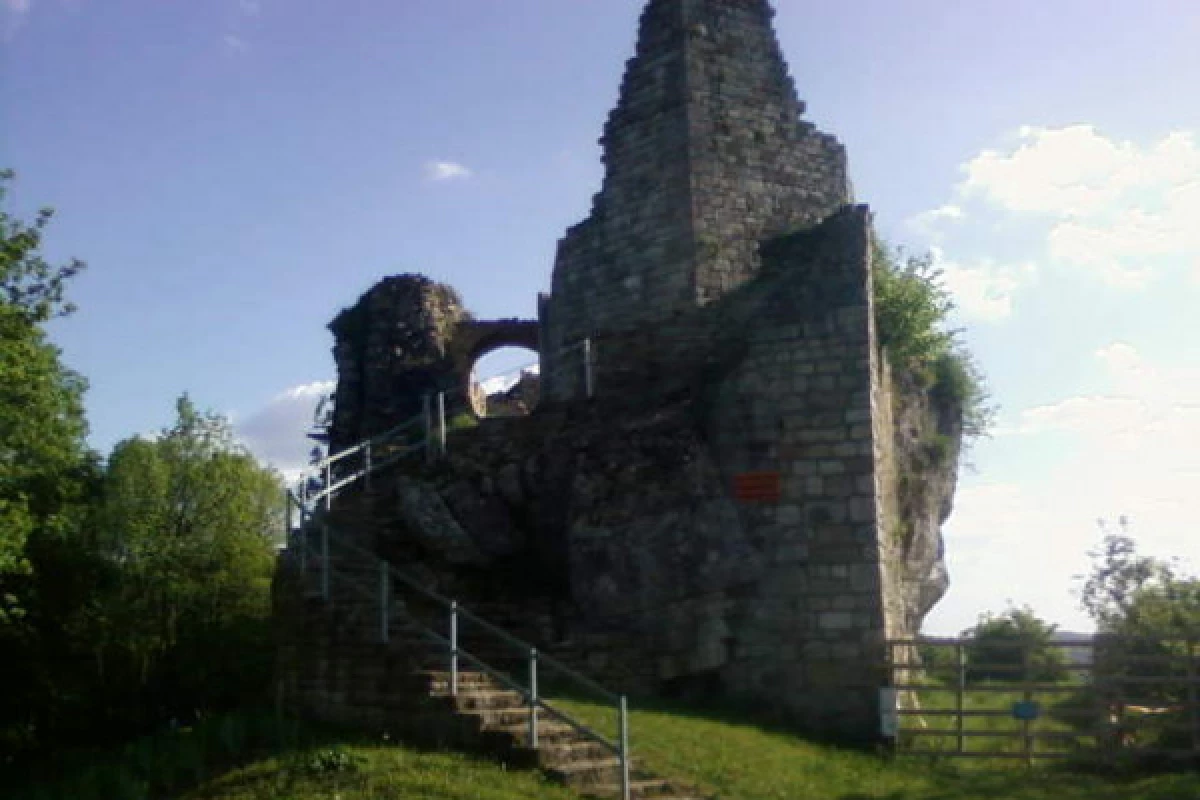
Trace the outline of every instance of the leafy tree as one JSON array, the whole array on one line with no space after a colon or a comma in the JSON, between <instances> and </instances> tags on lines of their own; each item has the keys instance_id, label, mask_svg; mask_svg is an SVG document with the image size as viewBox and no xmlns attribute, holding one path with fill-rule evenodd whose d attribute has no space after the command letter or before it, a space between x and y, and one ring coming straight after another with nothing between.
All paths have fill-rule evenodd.
<instances>
[{"instance_id":1,"label":"leafy tree","mask_svg":"<svg viewBox=\"0 0 1200 800\"><path fill-rule=\"evenodd\" d=\"M282 524L281 484L277 473L262 467L235 441L228 422L216 414L199 412L185 394L177 403L177 421L153 441L131 438L114 447L103 482L103 499L98 514L99 548L115 578L79 622L92 632L92 656L101 680L142 696L149 715L171 715L198 708L230 705L261 689L269 672L270 582L274 564L274 549ZM119 705L108 710L115 716L123 711Z\"/></svg>"},{"instance_id":2,"label":"leafy tree","mask_svg":"<svg viewBox=\"0 0 1200 800\"><path fill-rule=\"evenodd\" d=\"M963 343L958 331L948 328L948 316L955 306L944 284L942 271L936 266L931 255L905 257L901 251L891 249L875 238L872 251L874 300L877 329L881 345L885 348L894 367L906 371L937 398L961 410L964 434L970 438L985 436L990 426L993 415L982 373Z\"/></svg>"},{"instance_id":3,"label":"leafy tree","mask_svg":"<svg viewBox=\"0 0 1200 800\"><path fill-rule=\"evenodd\" d=\"M54 268L40 254L43 234L53 214L48 208L40 211L30 226L0 208L0 654L0 681L6 688L0 695L0 754L35 739L45 722L49 709L73 690L69 681L59 680L66 657L66 634L62 620L86 598L94 569L76 542L84 526L97 463L85 444L86 427L82 403L85 381L61 363L59 351L47 340L44 323L73 309L63 298L67 281L84 267L80 261ZM5 199L12 172L0 170L0 203Z\"/></svg>"},{"instance_id":4,"label":"leafy tree","mask_svg":"<svg viewBox=\"0 0 1200 800\"><path fill-rule=\"evenodd\" d=\"M1090 552L1092 567L1089 575L1080 577L1082 584L1079 592L1081 604L1098 625L1097 668L1112 683L1120 683L1122 678L1133 679L1122 690L1126 702L1149 705L1172 705L1186 695L1181 681L1173 686L1171 680L1148 686L1143 679L1168 679L1186 671L1188 658L1195 662L1200 655L1200 579L1182 574L1174 563L1139 554L1126 517L1120 517L1115 529L1103 521L1099 524L1104 535L1099 549Z\"/></svg>"},{"instance_id":5,"label":"leafy tree","mask_svg":"<svg viewBox=\"0 0 1200 800\"><path fill-rule=\"evenodd\" d=\"M27 614L32 569L26 544L38 534L61 535L69 528L86 484L85 480L90 461L85 445L86 426L82 404L85 381L60 363L59 351L47 341L42 325L52 317L70 313L73 307L62 299L66 281L84 267L78 260L55 269L39 253L43 232L54 212L44 208L30 227L0 208L0 630ZM0 203L5 199L12 171L0 171Z\"/></svg>"},{"instance_id":6,"label":"leafy tree","mask_svg":"<svg viewBox=\"0 0 1200 800\"><path fill-rule=\"evenodd\" d=\"M1058 682L1066 679L1068 675L1062 651L1052 645L1052 639L1057 627L1039 618L1029 607L1011 608L1000 614L984 614L976 625L962 633L969 641L966 648L967 681L1002 681L1014 682L1028 679L1037 682Z\"/></svg>"}]
</instances>

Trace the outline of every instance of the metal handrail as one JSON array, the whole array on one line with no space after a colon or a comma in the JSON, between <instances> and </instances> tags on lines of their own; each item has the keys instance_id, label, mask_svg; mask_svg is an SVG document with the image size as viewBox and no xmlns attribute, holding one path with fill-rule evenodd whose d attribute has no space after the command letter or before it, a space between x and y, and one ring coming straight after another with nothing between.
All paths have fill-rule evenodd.
<instances>
[{"instance_id":1,"label":"metal handrail","mask_svg":"<svg viewBox=\"0 0 1200 800\"><path fill-rule=\"evenodd\" d=\"M314 504L325 499L327 508L335 492L362 478L368 478L372 473L392 464L414 452L421 450L430 451L433 446L433 439L431 435L432 417L430 410L426 411L400 423L396 426L329 455L312 465L298 476L298 484L303 487L314 477L319 480L324 476L324 487L310 496L305 492L304 500ZM371 449L420 424L427 427L425 441L421 444L406 446L401 453L392 455L380 463L372 463ZM595 378L594 374L595 352L594 342L588 337L576 343L560 349L556 355L568 354L580 348L584 354L584 382L586 397L591 398L594 394ZM365 453L367 462L365 466L335 484L332 479L332 469L333 465L360 453ZM461 394L460 387L443 391L438 394L438 438L443 450L445 439L445 397ZM557 374L571 367L562 365L544 374ZM520 369L526 371L532 364Z\"/></svg>"},{"instance_id":2,"label":"metal handrail","mask_svg":"<svg viewBox=\"0 0 1200 800\"><path fill-rule=\"evenodd\" d=\"M409 620L421 634L439 644L447 647L451 671L450 689L452 697L458 694L459 659L463 659L507 687L519 692L529 704L530 747L538 747L538 711L543 710L586 737L611 750L620 760L622 797L626 800L630 798L630 769L627 701L625 696L613 693L554 658L540 654L534 646L462 607L458 603L424 586L414 578L370 551L337 537L336 547L364 559L372 573L377 568L382 579L380 585L380 635L384 644L389 640L390 604L390 579L397 580L450 614L450 637L445 637L415 619ZM616 742L550 705L539 696L537 687L539 662L615 705L618 715L618 734ZM459 618L470 621L505 644L528 654L530 667L530 685L526 688L509 675L491 666L472 653L459 647ZM330 590L331 576L350 583L364 595L372 592L347 573L336 570L331 566L330 529L324 519L318 520L289 490L288 495L289 524L293 505L300 510L300 557L303 569L307 569L309 531L317 521L321 532L321 577L322 595L328 603L332 598Z\"/></svg>"}]
</instances>

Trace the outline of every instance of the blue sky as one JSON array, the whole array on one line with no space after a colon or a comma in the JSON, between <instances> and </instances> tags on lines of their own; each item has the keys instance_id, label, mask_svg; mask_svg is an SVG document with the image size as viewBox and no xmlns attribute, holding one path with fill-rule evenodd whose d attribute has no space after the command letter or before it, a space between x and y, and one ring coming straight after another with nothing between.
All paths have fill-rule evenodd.
<instances>
[{"instance_id":1,"label":"blue sky","mask_svg":"<svg viewBox=\"0 0 1200 800\"><path fill-rule=\"evenodd\" d=\"M587 210L601 177L597 140L632 48L641 0L0 0L0 163L18 170L13 209L28 215L41 204L58 207L46 250L56 259L79 256L91 266L71 289L81 311L52 329L68 363L91 379L88 408L96 448L168 423L178 393L233 416L248 443L283 468L293 466L304 450L300 433L316 393L334 375L326 323L382 275L417 270L459 287L471 309L483 316L533 315L536 293L548 287L555 242ZM959 323L987 373L1000 413L995 437L976 446L946 533L953 588L928 622L931 631L955 631L1012 600L1074 629L1087 625L1070 594L1070 577L1086 568L1085 551L1099 539L1095 519L1128 514L1144 549L1161 556L1200 557L1200 335L1200 102L1200 6L1189 0L1102 3L1086 0L779 2L779 35L812 120L847 144L858 198L872 205L884 236L915 251L934 249L959 302Z\"/></svg>"}]
</instances>

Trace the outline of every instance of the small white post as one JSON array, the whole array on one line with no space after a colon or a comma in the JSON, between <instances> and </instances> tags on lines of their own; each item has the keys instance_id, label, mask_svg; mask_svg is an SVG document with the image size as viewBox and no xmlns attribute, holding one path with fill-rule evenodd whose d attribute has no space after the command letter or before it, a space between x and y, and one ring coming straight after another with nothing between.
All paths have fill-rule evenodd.
<instances>
[{"instance_id":1,"label":"small white post","mask_svg":"<svg viewBox=\"0 0 1200 800\"><path fill-rule=\"evenodd\" d=\"M445 392L439 392L437 400L438 428L439 454L444 456L447 450L447 436L446 415Z\"/></svg>"},{"instance_id":2,"label":"small white post","mask_svg":"<svg viewBox=\"0 0 1200 800\"><path fill-rule=\"evenodd\" d=\"M583 343L585 392L588 399L593 398L594 394L593 348L591 338L586 338Z\"/></svg>"},{"instance_id":3,"label":"small white post","mask_svg":"<svg viewBox=\"0 0 1200 800\"><path fill-rule=\"evenodd\" d=\"M380 637L382 642L386 644L389 640L389 629L390 581L389 564L385 561L380 561L380 607L381 611L380 626Z\"/></svg>"},{"instance_id":4,"label":"small white post","mask_svg":"<svg viewBox=\"0 0 1200 800\"><path fill-rule=\"evenodd\" d=\"M622 695L619 699L619 736L622 800L630 800L630 766L628 732L627 705L626 697Z\"/></svg>"},{"instance_id":5,"label":"small white post","mask_svg":"<svg viewBox=\"0 0 1200 800\"><path fill-rule=\"evenodd\" d=\"M457 697L458 691L458 606L457 601L452 601L451 606L450 631L450 689L452 697Z\"/></svg>"},{"instance_id":6,"label":"small white post","mask_svg":"<svg viewBox=\"0 0 1200 800\"><path fill-rule=\"evenodd\" d=\"M530 747L535 749L539 746L537 713L539 700L538 687L538 671L537 667L538 653L537 648L530 648L530 655L529 677L530 685L530 706L529 731Z\"/></svg>"},{"instance_id":7,"label":"small white post","mask_svg":"<svg viewBox=\"0 0 1200 800\"><path fill-rule=\"evenodd\" d=\"M329 529L323 522L321 525L321 543L322 565L321 585L322 597L327 603L330 598L330 575L329 552Z\"/></svg>"}]
</instances>

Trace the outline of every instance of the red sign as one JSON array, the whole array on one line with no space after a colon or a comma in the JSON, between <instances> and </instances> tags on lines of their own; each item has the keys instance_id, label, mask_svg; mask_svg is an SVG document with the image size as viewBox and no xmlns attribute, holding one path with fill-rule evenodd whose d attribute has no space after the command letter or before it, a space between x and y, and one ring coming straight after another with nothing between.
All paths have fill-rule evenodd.
<instances>
[{"instance_id":1,"label":"red sign","mask_svg":"<svg viewBox=\"0 0 1200 800\"><path fill-rule=\"evenodd\" d=\"M780 472L752 472L734 476L734 495L737 500L746 502L777 503L781 497L782 489Z\"/></svg>"}]
</instances>

